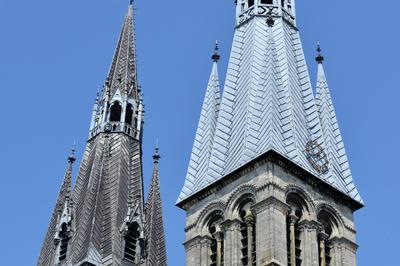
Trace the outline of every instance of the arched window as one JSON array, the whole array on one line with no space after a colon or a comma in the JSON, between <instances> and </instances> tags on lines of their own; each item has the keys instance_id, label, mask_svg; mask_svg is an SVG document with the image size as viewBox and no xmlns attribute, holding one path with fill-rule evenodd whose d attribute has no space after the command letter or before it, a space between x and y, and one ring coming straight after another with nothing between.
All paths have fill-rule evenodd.
<instances>
[{"instance_id":1,"label":"arched window","mask_svg":"<svg viewBox=\"0 0 400 266\"><path fill-rule=\"evenodd\" d=\"M273 4L273 0L260 0L261 2L259 3L263 4L267 4L272 5Z\"/></svg>"},{"instance_id":2,"label":"arched window","mask_svg":"<svg viewBox=\"0 0 400 266\"><path fill-rule=\"evenodd\" d=\"M138 254L138 248L139 241L138 241L140 236L139 227L137 223L133 223L128 226L128 231L125 236L124 239L125 240L124 257L127 260L131 262L136 262L136 258Z\"/></svg>"},{"instance_id":3,"label":"arched window","mask_svg":"<svg viewBox=\"0 0 400 266\"><path fill-rule=\"evenodd\" d=\"M239 214L241 221L241 227L240 231L241 235L241 255L242 255L241 259L242 265L246 265L251 266L256 265L256 228L255 217L251 211L251 207L253 203L251 199L247 199L242 202L239 207Z\"/></svg>"},{"instance_id":4,"label":"arched window","mask_svg":"<svg viewBox=\"0 0 400 266\"><path fill-rule=\"evenodd\" d=\"M121 105L116 101L111 107L110 121L113 122L120 121L121 117L121 113L122 109Z\"/></svg>"},{"instance_id":5,"label":"arched window","mask_svg":"<svg viewBox=\"0 0 400 266\"><path fill-rule=\"evenodd\" d=\"M319 212L317 216L318 222L322 223L322 229L318 236L319 250L319 265L322 266L330 266L332 261L331 254L331 248L330 241L329 241L334 233L334 231L338 229L338 224L335 219L331 214L326 211L322 210L324 211Z\"/></svg>"},{"instance_id":6,"label":"arched window","mask_svg":"<svg viewBox=\"0 0 400 266\"><path fill-rule=\"evenodd\" d=\"M223 265L223 253L224 247L223 234L220 223L221 224L223 220L223 218L222 213L218 212L214 212L216 213L213 213L209 222L208 223L208 229L212 239L211 241L210 250L210 266L219 266Z\"/></svg>"},{"instance_id":7,"label":"arched window","mask_svg":"<svg viewBox=\"0 0 400 266\"><path fill-rule=\"evenodd\" d=\"M298 195L293 193L288 195L286 200L287 204L291 207L291 211L287 218L287 240L288 262L288 266L301 266L302 264L301 236L301 233L299 227L299 222L302 218L305 210L306 210L306 202Z\"/></svg>"},{"instance_id":8,"label":"arched window","mask_svg":"<svg viewBox=\"0 0 400 266\"><path fill-rule=\"evenodd\" d=\"M250 7L254 6L254 0L248 0L248 7Z\"/></svg>"},{"instance_id":9,"label":"arched window","mask_svg":"<svg viewBox=\"0 0 400 266\"><path fill-rule=\"evenodd\" d=\"M66 223L63 223L61 227L61 231L59 232L60 242L59 257L59 261L62 261L66 259L67 255L68 248L68 244L70 239L68 232L68 227Z\"/></svg>"},{"instance_id":10,"label":"arched window","mask_svg":"<svg viewBox=\"0 0 400 266\"><path fill-rule=\"evenodd\" d=\"M126 107L126 109L125 122L130 125L132 125L133 113L133 108L131 104L129 102Z\"/></svg>"}]
</instances>

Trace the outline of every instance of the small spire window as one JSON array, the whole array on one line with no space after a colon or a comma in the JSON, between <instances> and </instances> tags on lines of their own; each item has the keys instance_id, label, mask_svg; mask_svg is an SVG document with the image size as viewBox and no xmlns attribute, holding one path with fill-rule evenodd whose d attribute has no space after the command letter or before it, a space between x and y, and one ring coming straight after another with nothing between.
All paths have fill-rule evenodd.
<instances>
[{"instance_id":1,"label":"small spire window","mask_svg":"<svg viewBox=\"0 0 400 266\"><path fill-rule=\"evenodd\" d=\"M68 234L68 227L66 223L63 223L61 227L61 231L59 232L60 240L59 259L59 261L64 261L66 258L67 257L68 245L70 238Z\"/></svg>"},{"instance_id":2,"label":"small spire window","mask_svg":"<svg viewBox=\"0 0 400 266\"><path fill-rule=\"evenodd\" d=\"M125 241L124 258L129 261L134 262L136 261L138 246L138 241L140 236L139 227L137 223L134 223L129 225L127 234L125 235L124 239Z\"/></svg>"},{"instance_id":3,"label":"small spire window","mask_svg":"<svg viewBox=\"0 0 400 266\"><path fill-rule=\"evenodd\" d=\"M133 113L133 108L131 104L129 102L126 107L125 123L128 123L126 124L132 125Z\"/></svg>"},{"instance_id":4,"label":"small spire window","mask_svg":"<svg viewBox=\"0 0 400 266\"><path fill-rule=\"evenodd\" d=\"M113 122L120 121L121 117L122 108L119 102L117 100L111 107L110 121Z\"/></svg>"},{"instance_id":5,"label":"small spire window","mask_svg":"<svg viewBox=\"0 0 400 266\"><path fill-rule=\"evenodd\" d=\"M260 0L260 3L263 4L272 5L273 4L273 0Z\"/></svg>"}]
</instances>

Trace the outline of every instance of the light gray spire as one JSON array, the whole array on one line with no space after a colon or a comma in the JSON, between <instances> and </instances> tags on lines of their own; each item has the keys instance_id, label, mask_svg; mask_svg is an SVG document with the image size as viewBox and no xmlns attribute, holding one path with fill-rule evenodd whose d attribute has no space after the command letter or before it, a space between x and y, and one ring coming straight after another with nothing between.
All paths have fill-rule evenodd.
<instances>
[{"instance_id":1,"label":"light gray spire","mask_svg":"<svg viewBox=\"0 0 400 266\"><path fill-rule=\"evenodd\" d=\"M220 58L218 51L218 45L216 44L214 52L212 56L213 63L212 64L212 68L208 83L197 129L185 183L179 199L182 199L190 195L192 191L202 186L201 182L208 168L213 143L220 103L220 90L218 72L218 67L217 63Z\"/></svg>"},{"instance_id":2,"label":"light gray spire","mask_svg":"<svg viewBox=\"0 0 400 266\"><path fill-rule=\"evenodd\" d=\"M71 192L72 182L72 167L75 160L75 156L74 155L75 149L73 148L69 157L68 158L68 164L60 190L57 198L55 207L54 207L49 225L43 244L38 261L38 265L53 265L58 258L57 252L59 243L58 234L63 221L67 223L68 227L71 228L71 224L70 224L72 216L71 210L72 208Z\"/></svg>"},{"instance_id":3,"label":"light gray spire","mask_svg":"<svg viewBox=\"0 0 400 266\"><path fill-rule=\"evenodd\" d=\"M335 183L334 185L338 187L342 187L350 196L360 202L363 202L354 184L344 145L338 123L332 99L323 66L324 57L322 55L322 51L318 42L318 44L316 61L318 62L318 67L316 91L316 103L323 133L324 145L329 161L329 169Z\"/></svg>"},{"instance_id":4,"label":"light gray spire","mask_svg":"<svg viewBox=\"0 0 400 266\"><path fill-rule=\"evenodd\" d=\"M257 1L237 1L237 15L235 31L223 95L219 108L217 120L211 134L203 134L203 128L209 124L200 121L185 183L177 202L181 202L197 192L205 188L269 151L274 150L294 163L357 200L358 198L334 176L326 173L327 160L324 156L324 143L319 116L300 39L299 31L296 26L295 1L282 1L282 5L262 4ZM205 143L212 143L212 147L206 146ZM321 150L314 153L314 148ZM213 112L204 111L208 115ZM202 114L201 119L208 116ZM206 142L204 136L208 137Z\"/></svg>"},{"instance_id":5,"label":"light gray spire","mask_svg":"<svg viewBox=\"0 0 400 266\"><path fill-rule=\"evenodd\" d=\"M154 155L153 156L154 163L150 189L146 204L145 213L146 220L145 225L145 232L147 243L146 249L147 257L147 265L158 266L166 266L167 264L164 229L163 224L162 208L160 187L159 172L158 168L160 157L158 146L156 146Z\"/></svg>"}]
</instances>

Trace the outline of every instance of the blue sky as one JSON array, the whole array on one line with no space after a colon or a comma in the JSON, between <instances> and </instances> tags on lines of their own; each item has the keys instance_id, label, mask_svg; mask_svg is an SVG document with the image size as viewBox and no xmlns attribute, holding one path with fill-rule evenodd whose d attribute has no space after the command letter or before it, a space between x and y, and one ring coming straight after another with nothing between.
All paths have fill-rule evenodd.
<instances>
[{"instance_id":1,"label":"blue sky","mask_svg":"<svg viewBox=\"0 0 400 266\"><path fill-rule=\"evenodd\" d=\"M34 265L36 261L65 168L69 149L76 138L79 160L87 137L91 110L96 92L102 86L112 58L128 0L71 0L65 1L43 0L0 0L0 80L1 102L0 205L0 247L3 265ZM400 41L398 15L400 3L394 0L383 1L359 0L346 1L298 0L297 7L298 22L312 80L316 79L315 48L316 40L320 39L326 60L325 67L356 184L367 205L355 215L359 243L358 265L392 265L398 250L399 193L400 177L398 165L400 118L399 103L400 93L398 63L400 59L398 47ZM162 158L160 168L169 264L175 266L184 265L183 233L185 213L174 205L183 183L202 101L211 66L210 56L215 38L221 43L220 75L223 82L233 33L234 19L234 0L171 1L159 0L148 1L137 0L136 10L139 77L145 95L146 113L144 148L145 186L148 187L151 171L151 157L155 139L159 139Z\"/></svg>"}]
</instances>

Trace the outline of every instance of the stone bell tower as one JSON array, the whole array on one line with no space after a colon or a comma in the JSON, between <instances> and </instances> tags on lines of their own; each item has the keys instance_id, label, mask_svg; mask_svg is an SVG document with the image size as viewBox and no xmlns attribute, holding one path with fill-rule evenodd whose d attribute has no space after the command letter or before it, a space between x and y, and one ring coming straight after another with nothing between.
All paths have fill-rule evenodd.
<instances>
[{"instance_id":1,"label":"stone bell tower","mask_svg":"<svg viewBox=\"0 0 400 266\"><path fill-rule=\"evenodd\" d=\"M355 266L357 245L353 213L363 207L363 202L354 184L323 67L324 58L318 45L317 63L318 73L314 95L296 23L295 0L237 0L235 33L223 93L221 97L217 66L219 58L217 49L214 54L212 70L206 91L185 182L177 203L187 213L185 233L186 265L191 266L227 265L298 266Z\"/></svg>"}]
</instances>

